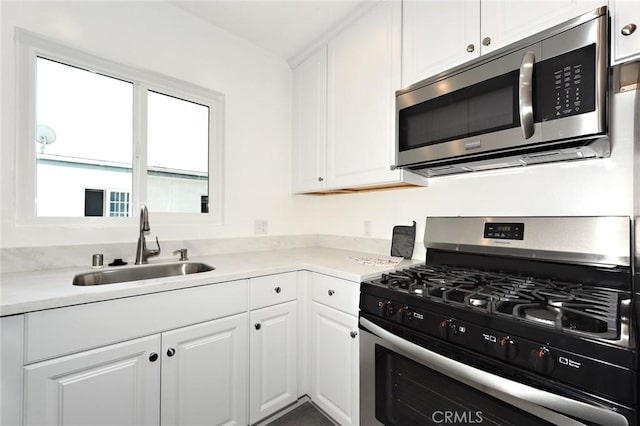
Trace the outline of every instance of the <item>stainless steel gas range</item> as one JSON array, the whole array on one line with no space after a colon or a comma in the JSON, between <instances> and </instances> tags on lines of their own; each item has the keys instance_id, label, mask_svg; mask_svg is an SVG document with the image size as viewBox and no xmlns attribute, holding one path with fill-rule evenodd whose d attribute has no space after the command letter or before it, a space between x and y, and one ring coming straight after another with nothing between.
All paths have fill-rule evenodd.
<instances>
[{"instance_id":1,"label":"stainless steel gas range","mask_svg":"<svg viewBox=\"0 0 640 426\"><path fill-rule=\"evenodd\" d=\"M631 225L630 217L436 217L427 219L425 232L426 264L395 271L361 284L360 313L360 339L361 425L487 424L510 425L632 425L637 424L637 352L632 318Z\"/></svg>"}]
</instances>

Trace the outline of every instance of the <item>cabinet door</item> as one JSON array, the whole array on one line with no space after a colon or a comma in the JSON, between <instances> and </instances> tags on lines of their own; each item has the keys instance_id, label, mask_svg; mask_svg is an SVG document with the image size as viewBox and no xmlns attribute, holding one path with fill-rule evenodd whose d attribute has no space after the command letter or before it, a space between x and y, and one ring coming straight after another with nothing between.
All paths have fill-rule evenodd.
<instances>
[{"instance_id":1,"label":"cabinet door","mask_svg":"<svg viewBox=\"0 0 640 426\"><path fill-rule=\"evenodd\" d=\"M297 302L293 301L254 311L250 315L250 423L252 424L272 414L297 400Z\"/></svg>"},{"instance_id":2,"label":"cabinet door","mask_svg":"<svg viewBox=\"0 0 640 426\"><path fill-rule=\"evenodd\" d=\"M311 360L312 370L311 374L312 390L311 399L322 409L341 425L357 425L359 421L359 359L357 318L312 301Z\"/></svg>"},{"instance_id":3,"label":"cabinet door","mask_svg":"<svg viewBox=\"0 0 640 426\"><path fill-rule=\"evenodd\" d=\"M328 47L328 124L327 147L327 171L328 187L345 188L399 181L399 171L391 171L389 167L393 164L395 145L395 91L400 87L400 41L401 7L400 2L381 2L330 41Z\"/></svg>"},{"instance_id":4,"label":"cabinet door","mask_svg":"<svg viewBox=\"0 0 640 426\"><path fill-rule=\"evenodd\" d=\"M159 425L160 403L160 335L147 337L34 364L25 367L26 398L25 425L35 425L155 425Z\"/></svg>"},{"instance_id":5,"label":"cabinet door","mask_svg":"<svg viewBox=\"0 0 640 426\"><path fill-rule=\"evenodd\" d=\"M640 58L640 3L636 0L612 0L611 4L612 8L612 25L611 30L613 49L613 63L620 63L635 59Z\"/></svg>"},{"instance_id":6,"label":"cabinet door","mask_svg":"<svg viewBox=\"0 0 640 426\"><path fill-rule=\"evenodd\" d=\"M403 2L402 33L402 85L407 86L467 61L476 58L480 55L480 0L454 0L424 1L411 0Z\"/></svg>"},{"instance_id":7,"label":"cabinet door","mask_svg":"<svg viewBox=\"0 0 640 426\"><path fill-rule=\"evenodd\" d=\"M293 192L306 192L322 190L326 185L326 137L327 75L327 48L325 46L293 70Z\"/></svg>"},{"instance_id":8,"label":"cabinet door","mask_svg":"<svg viewBox=\"0 0 640 426\"><path fill-rule=\"evenodd\" d=\"M573 18L607 4L606 0L595 1L591 0L561 0L550 2L530 1L495 0L481 0L481 53L484 54Z\"/></svg>"},{"instance_id":9,"label":"cabinet door","mask_svg":"<svg viewBox=\"0 0 640 426\"><path fill-rule=\"evenodd\" d=\"M162 425L247 425L246 409L247 391L247 313L233 316L171 331L162 334L162 393L161 398L162 416Z\"/></svg>"}]
</instances>

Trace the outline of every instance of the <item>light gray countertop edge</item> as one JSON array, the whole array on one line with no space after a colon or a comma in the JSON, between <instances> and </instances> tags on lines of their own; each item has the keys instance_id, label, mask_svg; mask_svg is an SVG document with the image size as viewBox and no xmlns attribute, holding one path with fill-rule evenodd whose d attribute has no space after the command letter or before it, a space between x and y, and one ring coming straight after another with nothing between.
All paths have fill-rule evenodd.
<instances>
[{"instance_id":1,"label":"light gray countertop edge","mask_svg":"<svg viewBox=\"0 0 640 426\"><path fill-rule=\"evenodd\" d=\"M379 257L375 254L318 247L302 248L215 255L193 258L189 261L206 263L216 268L212 271L192 275L95 286L73 286L71 283L74 276L79 273L92 271L91 267L83 268L71 268L43 271L9 273L0 275L0 317L62 307L154 293L244 279L266 275L305 270L348 280L357 285L364 280L375 277L384 272L423 262L422 260L405 260L395 267L366 265L355 260L364 257ZM150 263L175 263L175 259L150 260Z\"/></svg>"}]
</instances>

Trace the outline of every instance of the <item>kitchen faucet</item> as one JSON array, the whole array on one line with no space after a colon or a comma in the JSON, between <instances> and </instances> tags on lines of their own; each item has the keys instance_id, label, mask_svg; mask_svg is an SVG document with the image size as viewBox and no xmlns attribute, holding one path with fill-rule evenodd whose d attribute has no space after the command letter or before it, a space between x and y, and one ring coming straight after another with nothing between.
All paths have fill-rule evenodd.
<instances>
[{"instance_id":1,"label":"kitchen faucet","mask_svg":"<svg viewBox=\"0 0 640 426\"><path fill-rule=\"evenodd\" d=\"M144 233L151 230L150 229L148 214L148 210L146 206L147 205L143 205L140 215L140 221L139 236L137 244L136 256L135 263L137 265L144 264L148 264L148 257L156 256L160 254L161 250L157 236L156 239L157 249L147 249L145 237Z\"/></svg>"}]
</instances>

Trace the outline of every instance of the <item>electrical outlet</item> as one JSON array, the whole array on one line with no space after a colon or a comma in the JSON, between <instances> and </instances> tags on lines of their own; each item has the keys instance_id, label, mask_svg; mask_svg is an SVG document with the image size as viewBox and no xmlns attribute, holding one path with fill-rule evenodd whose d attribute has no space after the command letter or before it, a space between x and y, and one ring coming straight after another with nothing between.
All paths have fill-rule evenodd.
<instances>
[{"instance_id":1,"label":"electrical outlet","mask_svg":"<svg viewBox=\"0 0 640 426\"><path fill-rule=\"evenodd\" d=\"M371 236L371 221L369 220L365 220L364 223L364 227L363 232L364 236Z\"/></svg>"},{"instance_id":2,"label":"electrical outlet","mask_svg":"<svg viewBox=\"0 0 640 426\"><path fill-rule=\"evenodd\" d=\"M267 234L268 232L268 221L266 220L255 220L254 223L254 234L261 235Z\"/></svg>"}]
</instances>

